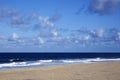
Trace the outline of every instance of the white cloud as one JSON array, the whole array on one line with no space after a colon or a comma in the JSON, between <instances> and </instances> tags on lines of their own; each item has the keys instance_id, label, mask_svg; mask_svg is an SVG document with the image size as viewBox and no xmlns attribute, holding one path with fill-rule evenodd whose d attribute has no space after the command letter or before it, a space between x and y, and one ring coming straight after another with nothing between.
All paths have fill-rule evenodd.
<instances>
[{"instance_id":1,"label":"white cloud","mask_svg":"<svg viewBox=\"0 0 120 80\"><path fill-rule=\"evenodd\" d=\"M14 25L21 25L25 24L26 21L24 20L26 19L21 16L13 16L11 19L11 24Z\"/></svg>"},{"instance_id":2,"label":"white cloud","mask_svg":"<svg viewBox=\"0 0 120 80\"><path fill-rule=\"evenodd\" d=\"M92 13L97 13L102 15L107 14L113 12L116 8L116 7L120 2L120 0L92 0L89 7L89 11L94 12Z\"/></svg>"},{"instance_id":3,"label":"white cloud","mask_svg":"<svg viewBox=\"0 0 120 80\"><path fill-rule=\"evenodd\" d=\"M19 37L17 33L14 32L10 38L9 37L9 41L15 41L19 40L20 37Z\"/></svg>"},{"instance_id":4,"label":"white cloud","mask_svg":"<svg viewBox=\"0 0 120 80\"><path fill-rule=\"evenodd\" d=\"M39 44L44 44L45 42L45 40L43 38L39 37L38 36L38 40Z\"/></svg>"},{"instance_id":5,"label":"white cloud","mask_svg":"<svg viewBox=\"0 0 120 80\"><path fill-rule=\"evenodd\" d=\"M96 37L100 38L104 36L104 29L99 29L95 30L91 30L90 33L92 37L95 37L98 38Z\"/></svg>"},{"instance_id":6,"label":"white cloud","mask_svg":"<svg viewBox=\"0 0 120 80\"><path fill-rule=\"evenodd\" d=\"M0 36L0 40L2 40L6 38L5 36L1 35Z\"/></svg>"},{"instance_id":7,"label":"white cloud","mask_svg":"<svg viewBox=\"0 0 120 80\"><path fill-rule=\"evenodd\" d=\"M79 43L79 40L75 40L75 43Z\"/></svg>"},{"instance_id":8,"label":"white cloud","mask_svg":"<svg viewBox=\"0 0 120 80\"><path fill-rule=\"evenodd\" d=\"M13 33L12 38L14 39L18 39L20 37L15 33Z\"/></svg>"},{"instance_id":9,"label":"white cloud","mask_svg":"<svg viewBox=\"0 0 120 80\"><path fill-rule=\"evenodd\" d=\"M120 39L120 32L117 33L119 34L117 34L119 39Z\"/></svg>"},{"instance_id":10,"label":"white cloud","mask_svg":"<svg viewBox=\"0 0 120 80\"><path fill-rule=\"evenodd\" d=\"M35 11L31 13L29 11L29 14L24 14L16 9L6 8L4 8L4 7L0 9L0 19L2 22L3 23L4 23L13 28L19 28L21 30L25 30L27 31L32 30L36 30L40 32L40 34L44 35L43 34L46 36L45 34L47 34L47 37L49 33L50 37L52 34L52 36L56 36L58 35L57 31L53 31L51 32L52 29L55 29L55 22L61 18L61 15L57 13L52 16L45 17L41 16L36 13L35 12Z\"/></svg>"},{"instance_id":11,"label":"white cloud","mask_svg":"<svg viewBox=\"0 0 120 80\"><path fill-rule=\"evenodd\" d=\"M53 27L54 25L54 23L49 20L49 17L45 17L39 16L38 18L39 22L42 27L47 27L45 26Z\"/></svg>"},{"instance_id":12,"label":"white cloud","mask_svg":"<svg viewBox=\"0 0 120 80\"><path fill-rule=\"evenodd\" d=\"M56 30L52 30L51 32L55 38L56 37L58 36L58 32Z\"/></svg>"},{"instance_id":13,"label":"white cloud","mask_svg":"<svg viewBox=\"0 0 120 80\"><path fill-rule=\"evenodd\" d=\"M98 31L97 29L97 33L98 37L103 37L104 33L104 29L99 29Z\"/></svg>"},{"instance_id":14,"label":"white cloud","mask_svg":"<svg viewBox=\"0 0 120 80\"><path fill-rule=\"evenodd\" d=\"M57 13L55 14L51 17L50 16L49 21L54 22L55 22L61 18L61 15Z\"/></svg>"},{"instance_id":15,"label":"white cloud","mask_svg":"<svg viewBox=\"0 0 120 80\"><path fill-rule=\"evenodd\" d=\"M88 36L84 36L83 39L84 40L90 40L91 36L90 38L90 35L86 35Z\"/></svg>"},{"instance_id":16,"label":"white cloud","mask_svg":"<svg viewBox=\"0 0 120 80\"><path fill-rule=\"evenodd\" d=\"M117 35L117 40L120 40L120 32L118 32Z\"/></svg>"},{"instance_id":17,"label":"white cloud","mask_svg":"<svg viewBox=\"0 0 120 80\"><path fill-rule=\"evenodd\" d=\"M4 18L2 19L7 18L9 17L9 18L18 14L18 11L15 9L8 8L4 7L0 8L0 18Z\"/></svg>"},{"instance_id":18,"label":"white cloud","mask_svg":"<svg viewBox=\"0 0 120 80\"><path fill-rule=\"evenodd\" d=\"M92 30L85 30L89 32L85 32L88 34L82 35L76 33L75 35L77 36L72 35L68 35L64 36L66 35L62 36L63 35L59 36L57 32L57 31L53 29L52 33L53 31L53 33L51 37L46 37L48 38L40 36L38 37L30 38L24 37L26 38L21 38L17 33L13 33L11 37L7 39L8 38L4 38L7 40L4 40L4 44L7 46L17 47L15 46L22 47L26 46L33 47L37 47L41 46L41 47L45 46L44 47L54 46L58 45L56 46L61 46L65 45L63 46L68 47L69 44L69 47L81 47L81 45L83 45L87 47L87 45L91 46L95 46L96 44L103 45L108 45L115 44L110 42L117 42L115 43L120 42L117 40L120 40L120 33L118 29L118 31L114 31L115 34L114 35L115 37L109 33L109 30L100 29ZM0 41L0 45L2 42L3 41ZM104 35L105 33L109 35ZM49 34L52 32L47 33Z\"/></svg>"}]
</instances>

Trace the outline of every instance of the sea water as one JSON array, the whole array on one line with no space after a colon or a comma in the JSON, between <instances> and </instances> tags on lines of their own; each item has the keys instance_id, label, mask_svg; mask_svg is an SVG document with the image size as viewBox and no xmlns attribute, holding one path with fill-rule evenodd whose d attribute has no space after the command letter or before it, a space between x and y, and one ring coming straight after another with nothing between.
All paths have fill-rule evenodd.
<instances>
[{"instance_id":1,"label":"sea water","mask_svg":"<svg viewBox=\"0 0 120 80\"><path fill-rule=\"evenodd\" d=\"M120 61L120 53L0 53L0 68L1 70L4 69L2 70L6 69L21 68L33 67L46 66L56 65L71 64L79 63L80 64L88 63L103 62L107 62Z\"/></svg>"}]
</instances>

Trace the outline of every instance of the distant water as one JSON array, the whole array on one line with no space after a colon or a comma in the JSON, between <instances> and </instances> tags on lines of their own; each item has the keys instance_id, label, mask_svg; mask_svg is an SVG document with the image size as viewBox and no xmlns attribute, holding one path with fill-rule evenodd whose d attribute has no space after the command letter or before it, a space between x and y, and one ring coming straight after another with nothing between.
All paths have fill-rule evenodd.
<instances>
[{"instance_id":1,"label":"distant water","mask_svg":"<svg viewBox=\"0 0 120 80\"><path fill-rule=\"evenodd\" d=\"M120 61L120 53L0 53L0 69L5 69L18 68L31 67L44 66L55 65L66 64L81 63L86 63L101 62L119 61Z\"/></svg>"}]
</instances>

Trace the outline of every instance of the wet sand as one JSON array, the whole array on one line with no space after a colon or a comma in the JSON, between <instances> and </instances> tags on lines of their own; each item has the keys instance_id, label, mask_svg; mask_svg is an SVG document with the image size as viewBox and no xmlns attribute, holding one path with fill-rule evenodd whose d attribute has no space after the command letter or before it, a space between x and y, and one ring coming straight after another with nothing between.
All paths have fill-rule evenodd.
<instances>
[{"instance_id":1,"label":"wet sand","mask_svg":"<svg viewBox=\"0 0 120 80\"><path fill-rule=\"evenodd\" d=\"M65 65L49 66L42 67L28 68L17 69L5 70L0 70L0 80L120 80L120 62L98 62L100 63L95 63L79 64L69 64Z\"/></svg>"}]
</instances>

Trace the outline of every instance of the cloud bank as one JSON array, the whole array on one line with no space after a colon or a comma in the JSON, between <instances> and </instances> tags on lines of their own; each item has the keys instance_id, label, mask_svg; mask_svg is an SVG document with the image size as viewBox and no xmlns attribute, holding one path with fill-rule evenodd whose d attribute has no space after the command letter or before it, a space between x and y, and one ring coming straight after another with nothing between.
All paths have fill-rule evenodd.
<instances>
[{"instance_id":1,"label":"cloud bank","mask_svg":"<svg viewBox=\"0 0 120 80\"><path fill-rule=\"evenodd\" d=\"M115 12L115 8L116 9L118 4L120 4L120 0L92 0L90 3L89 8L88 6L88 10L92 13L96 13L102 15L109 14L113 12L114 10Z\"/></svg>"},{"instance_id":2,"label":"cloud bank","mask_svg":"<svg viewBox=\"0 0 120 80\"><path fill-rule=\"evenodd\" d=\"M35 30L40 28L43 27L54 27L56 21L58 21L61 17L61 15L57 13L51 16L48 16L44 17L40 15L39 15L35 12L29 12L25 14L24 14L20 11L16 9L6 8L2 7L4 8L0 8L0 21L5 23L9 25L8 26L12 27L12 28L27 29L25 28L30 29L32 29L29 27L33 27L31 28Z\"/></svg>"},{"instance_id":3,"label":"cloud bank","mask_svg":"<svg viewBox=\"0 0 120 80\"><path fill-rule=\"evenodd\" d=\"M76 47L78 48L81 47L94 46L99 45L104 46L108 46L116 44L119 45L120 43L120 31L118 28L114 28L106 29L102 28L98 29L90 30L86 28L85 29L81 28L76 30L62 29L60 29L56 28L55 24L61 17L62 16L57 14L50 16L43 16L35 14L30 13L30 15L25 14L23 15L20 11L13 9L7 8L4 8L0 9L0 21L6 24L12 28L25 29L27 29L31 31L36 31L38 32L37 36L34 36L30 38L21 36L16 32L14 32L8 37L4 36L0 36L0 46L7 47L15 47L13 48L19 47L23 47L27 46L28 47L49 47L63 47L61 48L67 47L65 48L74 47L72 48ZM108 12L112 12L115 8L115 6L120 2L117 0L92 0L92 1L89 7L90 11L94 12L92 13L97 13L102 15L104 14L108 14ZM108 4L109 2L109 6Z\"/></svg>"},{"instance_id":4,"label":"cloud bank","mask_svg":"<svg viewBox=\"0 0 120 80\"><path fill-rule=\"evenodd\" d=\"M1 38L0 42L0 46L1 45L6 47L7 46L11 47L10 46L15 48L16 47L23 47L27 46L32 47L54 47L52 48L57 47L68 48L75 47L79 48L81 47L85 47L87 48L89 46L104 46L119 45L120 43L120 30L115 28L106 29L102 28L103 29L97 29L91 30L85 29L87 30L74 30L74 31L71 36L71 34L70 34L62 36L63 35L61 34L65 34L65 32L59 33L60 34L62 35L58 35L58 33L56 31L52 31L51 34L51 35L49 34L51 33L46 33L46 35L50 35L50 36L48 37L43 37L43 35L37 35L39 36L29 38L25 37L19 36L19 34L15 33L11 34L11 36L3 38L2 37L1 35L2 40ZM67 32L71 33L71 30L70 30ZM4 45L3 43L4 41Z\"/></svg>"}]
</instances>

